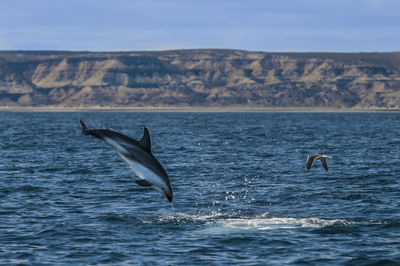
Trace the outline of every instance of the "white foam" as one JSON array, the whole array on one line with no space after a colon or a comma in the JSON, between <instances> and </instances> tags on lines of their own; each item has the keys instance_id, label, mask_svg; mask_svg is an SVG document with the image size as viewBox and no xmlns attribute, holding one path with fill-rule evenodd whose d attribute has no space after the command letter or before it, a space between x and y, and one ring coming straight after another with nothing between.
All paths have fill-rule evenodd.
<instances>
[{"instance_id":1,"label":"white foam","mask_svg":"<svg viewBox=\"0 0 400 266\"><path fill-rule=\"evenodd\" d=\"M217 220L217 221L207 223L212 232L216 232L222 228L224 232L231 230L234 232L238 231L257 230L267 230L288 229L311 228L320 228L333 225L337 223L345 223L345 220L338 219L328 220L317 218L279 218L275 217L269 218L253 218L237 218Z\"/></svg>"},{"instance_id":2,"label":"white foam","mask_svg":"<svg viewBox=\"0 0 400 266\"><path fill-rule=\"evenodd\" d=\"M201 233L216 234L238 233L248 231L284 230L289 230L307 228L321 228L339 224L345 225L355 223L342 219L325 219L313 217L307 218L274 217L267 213L266 213L252 217L233 217L225 214L215 213L200 215L195 215L180 213L171 214L160 216L150 221L143 221L145 222L160 221L165 222L169 221L180 222L199 222L203 225L200 231Z\"/></svg>"}]
</instances>

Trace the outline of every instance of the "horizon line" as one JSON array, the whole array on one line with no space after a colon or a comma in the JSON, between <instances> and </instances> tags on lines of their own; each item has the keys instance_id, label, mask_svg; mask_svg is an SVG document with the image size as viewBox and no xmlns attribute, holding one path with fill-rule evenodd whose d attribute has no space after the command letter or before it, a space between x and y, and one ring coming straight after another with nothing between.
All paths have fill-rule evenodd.
<instances>
[{"instance_id":1,"label":"horizon line","mask_svg":"<svg viewBox=\"0 0 400 266\"><path fill-rule=\"evenodd\" d=\"M400 50L386 51L323 51L294 51L286 50L278 51L256 50L252 50L233 48L177 48L175 49L168 49L130 50L77 50L57 49L53 49L48 50L46 49L14 49L16 50L8 49L0 49L0 53L15 52L44 52L67 53L124 53L147 52L164 52L187 51L199 51L203 50L226 51L239 51L243 52L264 53L275 53L277 54L282 53L286 54L290 53L295 54L308 54L306 53L319 54L364 54L371 53L369 54L379 53L377 54L390 53L400 53Z\"/></svg>"}]
</instances>

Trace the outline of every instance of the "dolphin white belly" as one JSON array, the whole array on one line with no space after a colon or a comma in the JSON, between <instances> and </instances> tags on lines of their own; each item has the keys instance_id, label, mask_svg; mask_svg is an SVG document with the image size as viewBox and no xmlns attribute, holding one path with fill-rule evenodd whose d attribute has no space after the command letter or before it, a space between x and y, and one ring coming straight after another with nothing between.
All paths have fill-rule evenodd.
<instances>
[{"instance_id":1,"label":"dolphin white belly","mask_svg":"<svg viewBox=\"0 0 400 266\"><path fill-rule=\"evenodd\" d=\"M166 192L169 189L165 182L162 179L162 178L146 167L141 164L134 161L126 157L122 154L118 153L118 154L128 165L138 177L145 180L151 184L153 188L161 188L165 190Z\"/></svg>"},{"instance_id":2,"label":"dolphin white belly","mask_svg":"<svg viewBox=\"0 0 400 266\"><path fill-rule=\"evenodd\" d=\"M110 138L104 137L104 141L111 146L112 146L117 153L128 153L127 149L122 145L118 142Z\"/></svg>"}]
</instances>

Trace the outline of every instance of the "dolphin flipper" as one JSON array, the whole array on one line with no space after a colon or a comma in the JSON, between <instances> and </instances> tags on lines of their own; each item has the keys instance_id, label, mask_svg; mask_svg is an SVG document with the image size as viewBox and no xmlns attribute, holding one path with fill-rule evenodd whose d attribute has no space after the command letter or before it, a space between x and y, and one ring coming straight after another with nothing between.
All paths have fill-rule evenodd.
<instances>
[{"instance_id":1,"label":"dolphin flipper","mask_svg":"<svg viewBox=\"0 0 400 266\"><path fill-rule=\"evenodd\" d=\"M136 183L141 186L146 187L152 186L149 182L143 179L139 180L135 180Z\"/></svg>"}]
</instances>

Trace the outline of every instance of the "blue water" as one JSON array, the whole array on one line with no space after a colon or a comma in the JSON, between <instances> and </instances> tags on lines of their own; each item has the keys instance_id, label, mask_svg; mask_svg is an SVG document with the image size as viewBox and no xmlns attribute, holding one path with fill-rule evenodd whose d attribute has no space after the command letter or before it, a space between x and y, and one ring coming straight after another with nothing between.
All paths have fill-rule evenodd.
<instances>
[{"instance_id":1,"label":"blue water","mask_svg":"<svg viewBox=\"0 0 400 266\"><path fill-rule=\"evenodd\" d=\"M242 265L323 264L400 264L400 113L122 113L112 112L48 113L0 112L0 264L90 264L201 265L238 264ZM137 139L141 139L144 124L148 126L152 137L152 151L169 174L174 194L172 205L156 191L138 186L133 173L109 146L94 137L80 135L79 119L83 119L89 128L106 128L118 131ZM308 173L305 164L308 154L318 152L332 156L328 161L329 172L325 171L318 160Z\"/></svg>"}]
</instances>

